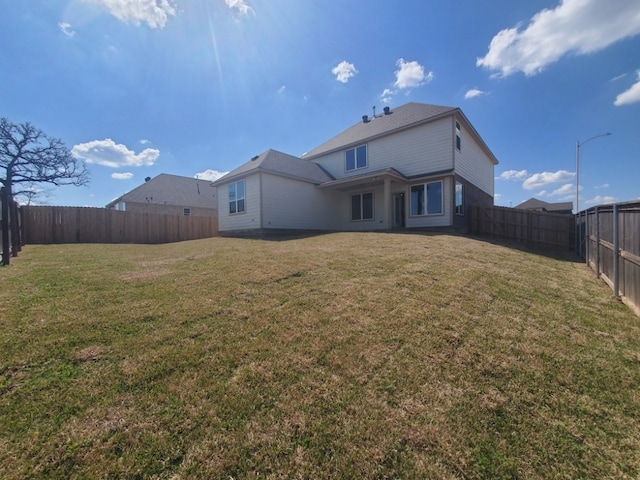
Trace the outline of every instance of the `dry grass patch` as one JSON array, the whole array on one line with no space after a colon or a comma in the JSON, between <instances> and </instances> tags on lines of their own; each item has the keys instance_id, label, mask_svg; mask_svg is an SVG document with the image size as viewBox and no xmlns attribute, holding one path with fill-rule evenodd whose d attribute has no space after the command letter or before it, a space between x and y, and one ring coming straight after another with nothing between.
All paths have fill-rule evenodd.
<instances>
[{"instance_id":1,"label":"dry grass patch","mask_svg":"<svg viewBox=\"0 0 640 480\"><path fill-rule=\"evenodd\" d=\"M327 235L279 242L217 238L170 245L89 245L29 246L11 267L0 270L0 478L446 478L636 478L640 473L640 328L636 317L579 263L451 235L348 234Z\"/></svg>"}]
</instances>

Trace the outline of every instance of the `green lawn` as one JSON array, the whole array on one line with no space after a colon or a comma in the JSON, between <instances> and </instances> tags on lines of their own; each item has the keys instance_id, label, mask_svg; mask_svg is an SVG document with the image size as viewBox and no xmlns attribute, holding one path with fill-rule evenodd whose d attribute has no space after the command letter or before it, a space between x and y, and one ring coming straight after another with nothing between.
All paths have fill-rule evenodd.
<instances>
[{"instance_id":1,"label":"green lawn","mask_svg":"<svg viewBox=\"0 0 640 480\"><path fill-rule=\"evenodd\" d=\"M561 259L457 236L340 233L278 242L218 238L165 245L29 245L0 272L0 478L93 478L242 479L246 478L443 479L637 479L640 475L640 319L613 297L609 288L571 254Z\"/></svg>"}]
</instances>

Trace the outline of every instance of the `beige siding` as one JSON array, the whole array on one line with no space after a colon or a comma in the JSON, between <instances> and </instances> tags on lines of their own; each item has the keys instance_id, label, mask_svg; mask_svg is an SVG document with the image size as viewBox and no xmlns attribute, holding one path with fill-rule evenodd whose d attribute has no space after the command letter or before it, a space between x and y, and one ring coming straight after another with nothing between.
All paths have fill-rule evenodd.
<instances>
[{"instance_id":1,"label":"beige siding","mask_svg":"<svg viewBox=\"0 0 640 480\"><path fill-rule=\"evenodd\" d=\"M455 169L458 174L491 196L494 196L494 165L490 158L481 147L477 144L461 122L461 148L459 152L455 147Z\"/></svg>"},{"instance_id":2,"label":"beige siding","mask_svg":"<svg viewBox=\"0 0 640 480\"><path fill-rule=\"evenodd\" d=\"M445 170L453 168L452 155L453 136L450 118L430 123L367 142L368 167L350 172L345 172L345 150L329 154L314 161L318 163L337 179L393 167L405 175L410 176Z\"/></svg>"},{"instance_id":3,"label":"beige siding","mask_svg":"<svg viewBox=\"0 0 640 480\"><path fill-rule=\"evenodd\" d=\"M447 119L441 120L407 130L368 143L369 169L374 171L390 167L395 168L406 176L410 176L445 170L453 168L452 159L452 133Z\"/></svg>"},{"instance_id":4,"label":"beige siding","mask_svg":"<svg viewBox=\"0 0 640 480\"><path fill-rule=\"evenodd\" d=\"M335 202L331 193L319 189L313 184L306 182L268 174L262 173L263 228L268 229L272 228L293 229L328 230L334 228L332 224L332 206Z\"/></svg>"},{"instance_id":5,"label":"beige siding","mask_svg":"<svg viewBox=\"0 0 640 480\"><path fill-rule=\"evenodd\" d=\"M260 182L258 173L244 177L245 183L245 213L229 214L228 184L223 184L218 187L218 210L219 214L218 219L220 232L238 230L244 230L257 229L261 228Z\"/></svg>"}]
</instances>

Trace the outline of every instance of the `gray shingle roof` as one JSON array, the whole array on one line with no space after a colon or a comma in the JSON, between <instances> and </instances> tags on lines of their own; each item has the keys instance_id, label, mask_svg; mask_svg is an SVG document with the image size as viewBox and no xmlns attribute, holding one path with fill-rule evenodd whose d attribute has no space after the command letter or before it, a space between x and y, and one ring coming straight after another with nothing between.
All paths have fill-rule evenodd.
<instances>
[{"instance_id":1,"label":"gray shingle roof","mask_svg":"<svg viewBox=\"0 0 640 480\"><path fill-rule=\"evenodd\" d=\"M452 113L459 110L455 107L433 105L412 102L390 110L388 115L384 113L368 119L368 122L361 121L324 143L303 155L302 158L307 159L368 140L374 137L380 136L434 119L442 115Z\"/></svg>"},{"instance_id":2,"label":"gray shingle roof","mask_svg":"<svg viewBox=\"0 0 640 480\"><path fill-rule=\"evenodd\" d=\"M544 210L548 212L563 211L571 211L573 208L573 202L561 202L551 203L540 200L535 198L532 198L518 205L514 208L522 209L539 210Z\"/></svg>"},{"instance_id":3,"label":"gray shingle roof","mask_svg":"<svg viewBox=\"0 0 640 480\"><path fill-rule=\"evenodd\" d=\"M237 177L251 172L262 171L295 178L317 184L323 183L334 179L325 170L315 163L271 149L269 149L260 155L238 167L214 182L216 184L225 183Z\"/></svg>"},{"instance_id":4,"label":"gray shingle roof","mask_svg":"<svg viewBox=\"0 0 640 480\"><path fill-rule=\"evenodd\" d=\"M160 174L145 183L112 201L106 207L111 207L120 201L140 203L147 202L157 204L163 204L187 207L193 207L216 208L215 190L210 181L168 174Z\"/></svg>"}]
</instances>

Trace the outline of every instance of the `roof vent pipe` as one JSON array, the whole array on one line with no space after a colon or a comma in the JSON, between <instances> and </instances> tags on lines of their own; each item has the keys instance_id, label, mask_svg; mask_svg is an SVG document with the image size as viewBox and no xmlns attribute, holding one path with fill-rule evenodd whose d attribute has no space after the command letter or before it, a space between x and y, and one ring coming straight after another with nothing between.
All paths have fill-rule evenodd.
<instances>
[{"instance_id":1,"label":"roof vent pipe","mask_svg":"<svg viewBox=\"0 0 640 480\"><path fill-rule=\"evenodd\" d=\"M368 120L368 115L364 115L363 114L362 119L364 123L368 123L369 119Z\"/></svg>"},{"instance_id":2,"label":"roof vent pipe","mask_svg":"<svg viewBox=\"0 0 640 480\"><path fill-rule=\"evenodd\" d=\"M385 115L389 115L390 113L390 107L386 106L384 108L384 113Z\"/></svg>"}]
</instances>

